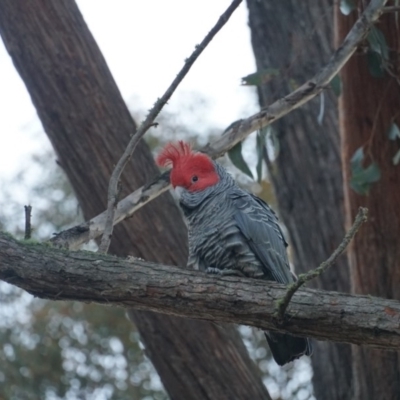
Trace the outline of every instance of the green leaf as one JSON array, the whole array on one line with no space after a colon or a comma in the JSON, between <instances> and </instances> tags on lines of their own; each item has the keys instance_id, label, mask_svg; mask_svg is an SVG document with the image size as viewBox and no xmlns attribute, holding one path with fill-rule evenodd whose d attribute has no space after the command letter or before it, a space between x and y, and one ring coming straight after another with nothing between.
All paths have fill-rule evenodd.
<instances>
[{"instance_id":1,"label":"green leaf","mask_svg":"<svg viewBox=\"0 0 400 400\"><path fill-rule=\"evenodd\" d=\"M253 86L259 86L268 82L280 73L278 69L269 68L250 74L242 78L242 85Z\"/></svg>"},{"instance_id":2,"label":"green leaf","mask_svg":"<svg viewBox=\"0 0 400 400\"><path fill-rule=\"evenodd\" d=\"M371 51L368 51L367 56L367 63L369 71L372 76L376 78L383 78L384 76L384 71L382 63L382 60L379 54L376 53Z\"/></svg>"},{"instance_id":3,"label":"green leaf","mask_svg":"<svg viewBox=\"0 0 400 400\"><path fill-rule=\"evenodd\" d=\"M351 162L352 169L356 168L360 166L362 170L362 166L361 165L364 158L364 156L363 147L358 148L356 151L353 155Z\"/></svg>"},{"instance_id":4,"label":"green leaf","mask_svg":"<svg viewBox=\"0 0 400 400\"><path fill-rule=\"evenodd\" d=\"M267 130L267 138L266 136L267 142L267 152L270 147L273 151L273 159L276 159L280 151L280 142L276 132L274 128L270 125Z\"/></svg>"},{"instance_id":5,"label":"green leaf","mask_svg":"<svg viewBox=\"0 0 400 400\"><path fill-rule=\"evenodd\" d=\"M351 176L350 185L353 190L358 193L362 195L367 195L372 185L372 184L380 180L381 174L380 170L378 166L375 162L371 163L368 167L364 168L363 166L364 156L363 148L361 146L354 154L350 162L351 164Z\"/></svg>"},{"instance_id":6,"label":"green leaf","mask_svg":"<svg viewBox=\"0 0 400 400\"><path fill-rule=\"evenodd\" d=\"M348 15L356 8L355 1L353 0L341 0L340 5L340 10L344 15Z\"/></svg>"},{"instance_id":7,"label":"green leaf","mask_svg":"<svg viewBox=\"0 0 400 400\"><path fill-rule=\"evenodd\" d=\"M257 154L258 159L257 160L257 164L256 169L258 182L261 182L262 178L262 167L264 158L263 157L264 153L264 149L266 141L266 137L268 133L269 127L266 127L257 132L256 140Z\"/></svg>"},{"instance_id":8,"label":"green leaf","mask_svg":"<svg viewBox=\"0 0 400 400\"><path fill-rule=\"evenodd\" d=\"M335 75L332 79L330 83L332 89L335 95L338 97L341 95L342 87L342 83L339 75Z\"/></svg>"},{"instance_id":9,"label":"green leaf","mask_svg":"<svg viewBox=\"0 0 400 400\"><path fill-rule=\"evenodd\" d=\"M370 49L374 52L380 55L383 60L386 61L389 59L389 51L385 36L384 35L381 30L374 26L373 25L367 37L367 40L370 46Z\"/></svg>"},{"instance_id":10,"label":"green leaf","mask_svg":"<svg viewBox=\"0 0 400 400\"><path fill-rule=\"evenodd\" d=\"M387 133L388 138L393 141L399 138L400 138L400 130L397 124L396 123L392 123Z\"/></svg>"},{"instance_id":11,"label":"green leaf","mask_svg":"<svg viewBox=\"0 0 400 400\"><path fill-rule=\"evenodd\" d=\"M254 180L253 175L244 159L243 160L242 151L242 144L240 141L238 144L234 146L231 150L227 151L230 159L234 165L235 166L244 173L246 174Z\"/></svg>"},{"instance_id":12,"label":"green leaf","mask_svg":"<svg viewBox=\"0 0 400 400\"><path fill-rule=\"evenodd\" d=\"M367 37L367 40L369 44L369 50L367 53L367 60L368 68L370 72L373 77L380 78L384 77L384 67L385 63L389 60L389 49L384 35L381 30L373 26L370 31Z\"/></svg>"},{"instance_id":13,"label":"green leaf","mask_svg":"<svg viewBox=\"0 0 400 400\"><path fill-rule=\"evenodd\" d=\"M395 155L392 160L394 165L398 165L400 161L400 151L399 149Z\"/></svg>"}]
</instances>

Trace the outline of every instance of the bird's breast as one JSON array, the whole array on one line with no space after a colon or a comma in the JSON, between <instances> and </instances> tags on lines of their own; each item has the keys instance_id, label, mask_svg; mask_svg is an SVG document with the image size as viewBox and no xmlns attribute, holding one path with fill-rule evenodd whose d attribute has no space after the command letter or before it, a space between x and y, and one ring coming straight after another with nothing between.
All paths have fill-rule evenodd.
<instances>
[{"instance_id":1,"label":"bird's breast","mask_svg":"<svg viewBox=\"0 0 400 400\"><path fill-rule=\"evenodd\" d=\"M262 275L262 270L260 264L243 236L237 226L233 216L227 213L219 212L208 216L208 218L203 218L197 217L193 224L189 223L189 248L193 253L191 256L199 260L203 266L225 270L223 269L240 270L245 276L258 277Z\"/></svg>"}]
</instances>

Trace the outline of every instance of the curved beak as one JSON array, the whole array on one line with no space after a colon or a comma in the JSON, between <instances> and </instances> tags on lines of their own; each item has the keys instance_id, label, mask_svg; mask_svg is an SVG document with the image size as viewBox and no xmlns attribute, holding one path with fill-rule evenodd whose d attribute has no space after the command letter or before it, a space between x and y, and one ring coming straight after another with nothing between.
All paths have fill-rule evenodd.
<instances>
[{"instance_id":1,"label":"curved beak","mask_svg":"<svg viewBox=\"0 0 400 400\"><path fill-rule=\"evenodd\" d=\"M185 190L182 186L176 186L174 189L175 193L178 198L179 199L180 199L182 195Z\"/></svg>"}]
</instances>

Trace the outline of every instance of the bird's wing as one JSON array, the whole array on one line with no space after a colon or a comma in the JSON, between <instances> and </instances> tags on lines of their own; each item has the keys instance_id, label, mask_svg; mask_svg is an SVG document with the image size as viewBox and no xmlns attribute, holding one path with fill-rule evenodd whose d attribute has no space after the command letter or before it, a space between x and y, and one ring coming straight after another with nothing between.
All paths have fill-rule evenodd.
<instances>
[{"instance_id":1,"label":"bird's wing","mask_svg":"<svg viewBox=\"0 0 400 400\"><path fill-rule=\"evenodd\" d=\"M275 214L267 204L255 196L241 190L236 190L232 192L232 198L237 210L233 216L239 229L246 240L250 248L254 253L262 265L265 275L281 283L290 283L294 280L290 270L286 249L287 245Z\"/></svg>"}]
</instances>

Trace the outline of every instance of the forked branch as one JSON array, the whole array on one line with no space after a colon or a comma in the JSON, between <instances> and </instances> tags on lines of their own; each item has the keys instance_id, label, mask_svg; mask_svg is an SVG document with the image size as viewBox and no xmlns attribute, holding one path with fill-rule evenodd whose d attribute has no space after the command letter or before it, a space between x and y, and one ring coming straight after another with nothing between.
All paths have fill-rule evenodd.
<instances>
[{"instance_id":1,"label":"forked branch","mask_svg":"<svg viewBox=\"0 0 400 400\"><path fill-rule=\"evenodd\" d=\"M215 159L222 156L236 144L246 138L250 133L263 128L309 101L327 87L332 78L336 76L364 39L373 23L377 21L387 0L372 0L346 37L342 44L335 52L326 66L321 69L316 75L296 90L263 109L249 118L237 121L230 125L225 131L220 138L201 149ZM115 224L130 216L144 205L166 191L170 187L165 173L150 184L140 188L123 199L116 207L113 222ZM77 249L82 244L101 235L104 231L108 212L104 212L91 220L61 233L51 240L54 245L73 249ZM114 202L111 202L112 206L114 211Z\"/></svg>"},{"instance_id":2,"label":"forked branch","mask_svg":"<svg viewBox=\"0 0 400 400\"><path fill-rule=\"evenodd\" d=\"M358 213L352 226L347 233L340 244L327 260L323 262L316 268L304 274L299 275L298 280L289 286L284 297L278 301L277 314L277 318L283 323L286 310L293 296L299 288L309 281L317 277L323 273L335 263L337 259L345 250L358 231L362 224L367 221L368 209L366 208L360 208Z\"/></svg>"}]
</instances>

